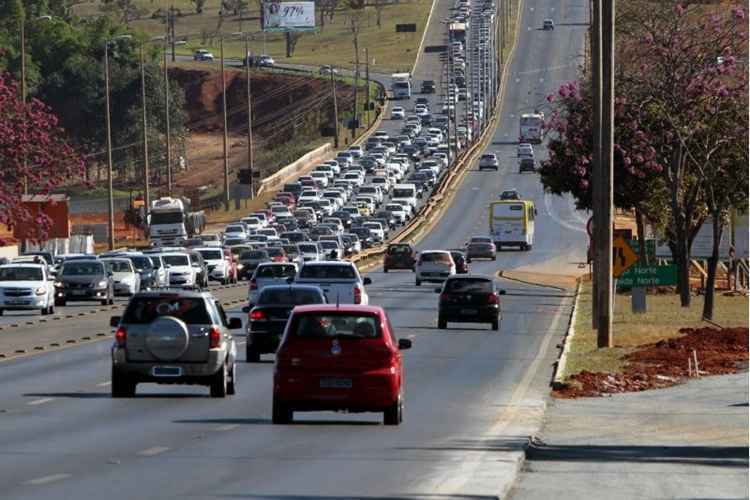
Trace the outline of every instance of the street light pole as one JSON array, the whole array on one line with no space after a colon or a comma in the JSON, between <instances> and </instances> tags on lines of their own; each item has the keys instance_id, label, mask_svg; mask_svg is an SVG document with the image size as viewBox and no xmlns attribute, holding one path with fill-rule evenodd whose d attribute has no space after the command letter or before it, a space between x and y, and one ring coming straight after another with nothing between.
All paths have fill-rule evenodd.
<instances>
[{"instance_id":1,"label":"street light pole","mask_svg":"<svg viewBox=\"0 0 750 500\"><path fill-rule=\"evenodd\" d=\"M223 37L220 40L220 62L222 93L222 105L223 127L223 162L224 184L224 202L226 211L230 210L229 176L228 153L227 110L225 69L224 62L224 42Z\"/></svg>"},{"instance_id":2,"label":"street light pole","mask_svg":"<svg viewBox=\"0 0 750 500\"><path fill-rule=\"evenodd\" d=\"M171 147L170 112L169 87L168 62L168 50L169 36L165 40L165 46L163 56L164 71L165 113L166 137L166 158L167 188L168 196L172 197L172 170Z\"/></svg>"},{"instance_id":3,"label":"street light pole","mask_svg":"<svg viewBox=\"0 0 750 500\"><path fill-rule=\"evenodd\" d=\"M147 212L150 206L150 177L148 143L147 114L146 89L144 61L144 43L141 43L140 50L140 62L141 84L142 113L143 137L144 184L144 210Z\"/></svg>"},{"instance_id":4,"label":"street light pole","mask_svg":"<svg viewBox=\"0 0 750 500\"><path fill-rule=\"evenodd\" d=\"M366 73L366 116L368 127L370 123L370 69L369 52L366 46L364 49L366 61L366 65L365 69Z\"/></svg>"},{"instance_id":5,"label":"street light pole","mask_svg":"<svg viewBox=\"0 0 750 500\"><path fill-rule=\"evenodd\" d=\"M109 63L108 50L110 41L106 41L105 44L105 104L106 126L107 161L108 207L108 249L113 251L115 243L115 236L113 190L113 168L112 155L111 132L110 107Z\"/></svg>"},{"instance_id":6,"label":"street light pole","mask_svg":"<svg viewBox=\"0 0 750 500\"><path fill-rule=\"evenodd\" d=\"M252 122L251 78L250 74L249 53L249 44L248 35L245 33L245 58L246 80L247 106L247 112L248 122L247 126L248 146L247 157L248 155L248 167L250 175L249 183L250 189L250 198L254 199L253 159L253 145Z\"/></svg>"}]
</instances>

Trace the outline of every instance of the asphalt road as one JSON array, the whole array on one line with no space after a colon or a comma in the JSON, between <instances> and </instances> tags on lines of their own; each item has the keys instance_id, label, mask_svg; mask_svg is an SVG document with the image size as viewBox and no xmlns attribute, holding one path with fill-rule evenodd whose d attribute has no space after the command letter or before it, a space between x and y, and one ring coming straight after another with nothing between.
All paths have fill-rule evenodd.
<instances>
[{"instance_id":1,"label":"asphalt road","mask_svg":"<svg viewBox=\"0 0 750 500\"><path fill-rule=\"evenodd\" d=\"M300 413L297 426L272 426L270 422L272 371L271 363L238 365L238 394L225 400L209 399L207 388L142 385L135 400L114 400L109 397L109 341L103 341L0 363L0 488L3 498L173 498L340 499L493 498L509 490L523 455L519 447L540 425L556 345L566 329L572 301L570 292L499 280L508 293L504 298L501 331L493 334L486 325L449 325L449 330L436 330L437 297L430 286L416 287L411 272L384 274L375 270L369 290L371 302L385 307L399 336L414 338L414 349L405 353L407 376L405 423L397 428L384 428L379 414ZM471 271L490 274L500 269L526 269L558 273L574 273L585 254L584 214L576 213L568 199L545 198L536 176L515 174L515 145L491 144L504 161L500 173L470 171L442 219L420 244L421 248L460 247L471 235L487 233L486 205L501 189L515 187L539 207L535 248L530 252L502 252L496 262L473 262ZM587 15L584 0L560 1L554 14L541 0L525 1L519 40L501 118L494 142L513 142L517 136L518 114L574 76L576 57L582 50ZM105 313L65 324L66 333L107 330ZM443 28L440 23L449 7L439 0L428 35ZM536 31L545 17L554 17L559 27L553 32ZM424 57L418 70L428 72L437 61Z\"/></svg>"}]
</instances>

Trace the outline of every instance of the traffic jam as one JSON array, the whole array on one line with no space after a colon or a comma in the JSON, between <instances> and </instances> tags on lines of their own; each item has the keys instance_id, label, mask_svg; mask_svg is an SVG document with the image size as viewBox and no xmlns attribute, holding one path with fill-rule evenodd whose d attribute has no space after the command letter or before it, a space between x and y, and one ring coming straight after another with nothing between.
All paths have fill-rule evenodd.
<instances>
[{"instance_id":1,"label":"traffic jam","mask_svg":"<svg viewBox=\"0 0 750 500\"><path fill-rule=\"evenodd\" d=\"M491 2L485 2L485 16L474 17L468 0L457 0L445 61L447 79L414 81L409 73L393 75L393 103L379 130L293 181L285 184L264 209L249 213L214 234L189 235L186 225L196 225L184 201L168 198L154 200L150 208L151 244L148 248L121 249L96 255L31 252L0 266L1 311L36 310L47 316L71 302L88 301L110 306L120 296L128 301L121 315L111 317L110 324L115 333L111 354L111 397L134 398L138 384L187 384L208 387L211 397L221 398L237 393L237 362L257 363L274 354L272 419L275 424L291 423L294 412L317 411L382 412L384 425L399 425L404 411L403 351L412 348L412 340L398 337L384 309L371 302L368 290L372 278L363 275L350 257L368 249L384 248L382 272L412 272L415 286L434 286L436 327L446 329L450 323L483 323L498 332L502 316L499 290L492 276L470 273L473 259L497 260L492 214L488 233L472 237L463 248L418 249L410 243L389 241L400 229L413 220L459 157L481 134L495 89L490 89L491 43L470 43L464 28L469 21L480 30L491 31L494 13ZM247 302L240 318L236 311L226 311L212 293L215 285L227 286L247 283ZM519 227L527 228L536 210L509 194L493 211L507 228L519 203L524 207ZM497 159L481 157L479 167L497 168ZM526 238L517 244L531 249ZM246 338L241 351L239 337Z\"/></svg>"}]
</instances>

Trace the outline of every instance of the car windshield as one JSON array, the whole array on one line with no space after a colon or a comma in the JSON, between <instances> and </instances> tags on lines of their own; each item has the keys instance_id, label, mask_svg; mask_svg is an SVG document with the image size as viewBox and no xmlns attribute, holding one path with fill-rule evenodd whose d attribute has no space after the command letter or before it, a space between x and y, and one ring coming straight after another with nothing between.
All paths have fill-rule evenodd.
<instances>
[{"instance_id":1,"label":"car windshield","mask_svg":"<svg viewBox=\"0 0 750 500\"><path fill-rule=\"evenodd\" d=\"M472 279L462 278L460 279L454 279L448 280L445 286L445 291L452 293L493 293L493 285L492 281L485 279Z\"/></svg>"},{"instance_id":2,"label":"car windshield","mask_svg":"<svg viewBox=\"0 0 750 500\"><path fill-rule=\"evenodd\" d=\"M133 271L131 262L128 260L108 260L103 262L105 262L107 266L109 271L113 272L131 272Z\"/></svg>"},{"instance_id":3,"label":"car windshield","mask_svg":"<svg viewBox=\"0 0 750 500\"><path fill-rule=\"evenodd\" d=\"M176 266L186 266L190 265L188 255L163 255L162 258L165 264L165 265Z\"/></svg>"},{"instance_id":4,"label":"car windshield","mask_svg":"<svg viewBox=\"0 0 750 500\"><path fill-rule=\"evenodd\" d=\"M188 324L208 324L212 323L205 304L203 298L149 297L135 297L130 301L122 321L123 324L149 324L159 317L168 316L177 318Z\"/></svg>"},{"instance_id":5,"label":"car windshield","mask_svg":"<svg viewBox=\"0 0 750 500\"><path fill-rule=\"evenodd\" d=\"M356 275L352 266L346 265L305 265L300 272L300 278L323 279L355 279Z\"/></svg>"},{"instance_id":6,"label":"car windshield","mask_svg":"<svg viewBox=\"0 0 750 500\"><path fill-rule=\"evenodd\" d=\"M31 267L13 267L11 268L0 268L0 281L41 281L43 276L41 268Z\"/></svg>"},{"instance_id":7,"label":"car windshield","mask_svg":"<svg viewBox=\"0 0 750 500\"><path fill-rule=\"evenodd\" d=\"M219 260L223 259L223 255L222 251L218 250L199 250L198 252L202 255L205 260Z\"/></svg>"},{"instance_id":8,"label":"car windshield","mask_svg":"<svg viewBox=\"0 0 750 500\"><path fill-rule=\"evenodd\" d=\"M338 245L336 241L326 240L321 240L319 244L321 248L326 249L337 249Z\"/></svg>"},{"instance_id":9,"label":"car windshield","mask_svg":"<svg viewBox=\"0 0 750 500\"><path fill-rule=\"evenodd\" d=\"M62 275L65 276L104 275L104 265L99 262L82 262L71 262L63 264Z\"/></svg>"},{"instance_id":10,"label":"car windshield","mask_svg":"<svg viewBox=\"0 0 750 500\"><path fill-rule=\"evenodd\" d=\"M309 245L299 245L298 247L300 252L312 253L316 253L318 249L317 245L313 245L307 244Z\"/></svg>"},{"instance_id":11,"label":"car windshield","mask_svg":"<svg viewBox=\"0 0 750 500\"><path fill-rule=\"evenodd\" d=\"M246 251L241 253L240 258L242 260L248 260L269 259L269 254L265 251Z\"/></svg>"},{"instance_id":12,"label":"car windshield","mask_svg":"<svg viewBox=\"0 0 750 500\"><path fill-rule=\"evenodd\" d=\"M149 257L149 259L152 263L155 268L161 268L162 266L162 261L160 257L158 256L151 256L153 257Z\"/></svg>"},{"instance_id":13,"label":"car windshield","mask_svg":"<svg viewBox=\"0 0 750 500\"><path fill-rule=\"evenodd\" d=\"M294 336L309 338L322 338L343 337L357 339L373 339L382 337L378 319L370 315L361 315L346 313L323 314L319 313L308 313L298 317L296 323L291 329Z\"/></svg>"},{"instance_id":14,"label":"car windshield","mask_svg":"<svg viewBox=\"0 0 750 500\"><path fill-rule=\"evenodd\" d=\"M271 266L262 266L258 268L256 276L258 278L283 278L292 277L296 275L296 268L292 265L275 265Z\"/></svg>"},{"instance_id":15,"label":"car windshield","mask_svg":"<svg viewBox=\"0 0 750 500\"><path fill-rule=\"evenodd\" d=\"M281 304L288 305L295 305L316 304L325 303L325 298L322 293L313 289L307 289L291 287L286 287L280 288L274 287L266 288L262 291L256 305L277 305Z\"/></svg>"}]
</instances>

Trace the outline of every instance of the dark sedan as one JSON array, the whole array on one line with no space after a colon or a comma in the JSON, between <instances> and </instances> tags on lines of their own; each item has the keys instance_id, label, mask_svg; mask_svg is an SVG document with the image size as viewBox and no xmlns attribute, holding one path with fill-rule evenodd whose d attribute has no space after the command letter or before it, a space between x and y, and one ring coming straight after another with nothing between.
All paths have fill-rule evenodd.
<instances>
[{"instance_id":1,"label":"dark sedan","mask_svg":"<svg viewBox=\"0 0 750 500\"><path fill-rule=\"evenodd\" d=\"M249 312L249 319L247 331L246 358L247 362L259 362L261 353L275 353L277 349L288 319L295 306L307 304L321 304L326 303L325 295L319 287L306 285L272 285L263 288L254 307Z\"/></svg>"},{"instance_id":2,"label":"dark sedan","mask_svg":"<svg viewBox=\"0 0 750 500\"><path fill-rule=\"evenodd\" d=\"M251 250L247 251L243 251L240 255L238 269L239 279L245 278L248 279L253 273L259 264L263 262L270 262L271 258L269 254L266 250Z\"/></svg>"},{"instance_id":3,"label":"dark sedan","mask_svg":"<svg viewBox=\"0 0 750 500\"><path fill-rule=\"evenodd\" d=\"M383 271L386 273L394 269L404 269L413 271L415 266L417 254L416 250L411 244L405 243L394 243L389 245L384 258Z\"/></svg>"},{"instance_id":4,"label":"dark sedan","mask_svg":"<svg viewBox=\"0 0 750 500\"><path fill-rule=\"evenodd\" d=\"M438 329L447 329L447 322L490 323L494 331L500 330L501 310L499 296L505 294L505 290L498 290L492 278L484 276L467 274L459 276L455 275L448 278L441 288L435 288L436 293L440 293L438 312Z\"/></svg>"}]
</instances>

